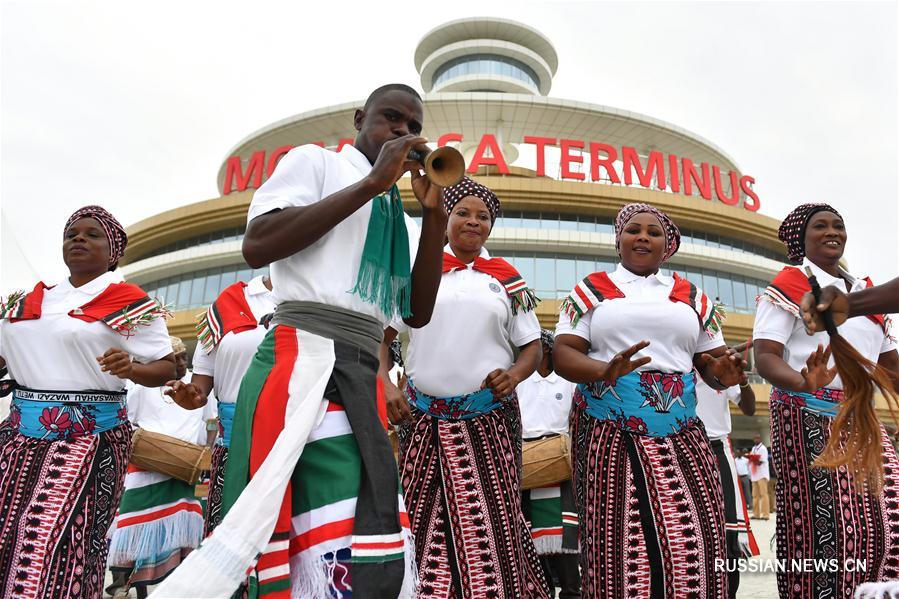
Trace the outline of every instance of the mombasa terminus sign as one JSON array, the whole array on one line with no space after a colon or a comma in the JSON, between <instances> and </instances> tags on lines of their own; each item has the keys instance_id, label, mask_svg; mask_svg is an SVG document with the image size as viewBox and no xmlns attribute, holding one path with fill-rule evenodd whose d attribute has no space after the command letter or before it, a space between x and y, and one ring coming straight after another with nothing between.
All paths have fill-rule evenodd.
<instances>
[{"instance_id":1,"label":"mombasa terminus sign","mask_svg":"<svg viewBox=\"0 0 899 599\"><path fill-rule=\"evenodd\" d=\"M599 142L531 136L523 136L522 143L534 146L536 153L536 176L546 176L546 148L560 148L559 177L564 180L587 181L587 167L592 182L632 185L690 195L695 193L708 201L714 198L727 205L738 206L753 212L760 209L759 198L752 188L755 181L753 177L729 170L725 177L721 167L704 162L696 164L689 158L653 151L646 156L640 156L635 148L626 146L618 147ZM295 146L285 145L270 151L261 150L253 153L247 159L234 155L227 159L222 192L225 195L250 188L258 188L272 173L281 157ZM499 143L494 134L483 134L469 162L467 171L475 174L480 166L493 166L501 174L509 174L509 168ZM438 137L437 146L441 147L450 143L463 141L463 135L456 133L448 133ZM337 145L338 150L345 145L354 143L352 139L340 139ZM311 143L324 147L324 142L316 141Z\"/></svg>"}]
</instances>

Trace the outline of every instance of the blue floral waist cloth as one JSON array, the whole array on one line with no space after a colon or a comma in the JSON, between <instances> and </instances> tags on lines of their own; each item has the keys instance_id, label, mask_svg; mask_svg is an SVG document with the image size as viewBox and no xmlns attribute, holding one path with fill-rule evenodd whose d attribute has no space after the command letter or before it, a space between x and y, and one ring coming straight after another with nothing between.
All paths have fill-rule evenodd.
<instances>
[{"instance_id":1,"label":"blue floral waist cloth","mask_svg":"<svg viewBox=\"0 0 899 599\"><path fill-rule=\"evenodd\" d=\"M696 412L695 378L693 373L664 373L656 371L632 372L610 384L603 381L578 385L574 402L590 416L599 420L615 422L625 431L646 436L665 436L676 433L689 426L699 422Z\"/></svg>"},{"instance_id":2,"label":"blue floral waist cloth","mask_svg":"<svg viewBox=\"0 0 899 599\"><path fill-rule=\"evenodd\" d=\"M416 389L410 379L404 391L409 403L421 411L435 418L446 420L466 420L487 414L502 406L504 401L508 401L508 397L498 400L494 398L492 389L488 388L464 395L452 397L436 397L425 394Z\"/></svg>"},{"instance_id":3,"label":"blue floral waist cloth","mask_svg":"<svg viewBox=\"0 0 899 599\"><path fill-rule=\"evenodd\" d=\"M215 444L228 448L230 447L231 433L233 429L233 424L236 407L236 403L227 403L219 401L217 405L218 410L219 428L219 434Z\"/></svg>"},{"instance_id":4,"label":"blue floral waist cloth","mask_svg":"<svg viewBox=\"0 0 899 599\"><path fill-rule=\"evenodd\" d=\"M780 404L798 407L815 414L830 417L836 417L839 405L844 399L844 393L842 389L821 388L813 393L790 391L775 387L772 388L769 404Z\"/></svg>"},{"instance_id":5,"label":"blue floral waist cloth","mask_svg":"<svg viewBox=\"0 0 899 599\"><path fill-rule=\"evenodd\" d=\"M37 390L20 387L13 390L9 419L22 435L33 438L51 441L75 438L100 434L128 422L128 418L125 392L84 391L55 391Z\"/></svg>"}]
</instances>

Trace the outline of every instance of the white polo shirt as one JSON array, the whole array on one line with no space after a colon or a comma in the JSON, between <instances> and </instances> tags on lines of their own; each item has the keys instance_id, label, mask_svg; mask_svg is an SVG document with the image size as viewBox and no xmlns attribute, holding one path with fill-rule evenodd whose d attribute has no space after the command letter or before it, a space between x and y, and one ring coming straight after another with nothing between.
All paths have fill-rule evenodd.
<instances>
[{"instance_id":1,"label":"white polo shirt","mask_svg":"<svg viewBox=\"0 0 899 599\"><path fill-rule=\"evenodd\" d=\"M784 345L783 356L785 362L797 372L806 366L806 361L812 352L816 351L818 344L828 347L830 337L823 331L810 336L806 334L802 320L783 309L763 299L758 303L753 332L753 339L768 339ZM837 328L840 335L865 357L876 364L880 354L896 350L896 343L887 337L880 326L865 316L860 316L849 319ZM800 268L810 267L822 288L828 286L834 286L845 292L846 288L844 280L830 275L805 258ZM864 280L853 277L841 269L851 285L851 291L858 291L867 287ZM842 380L837 376L827 387L842 389ZM834 363L832 356L828 365L832 367Z\"/></svg>"},{"instance_id":2,"label":"white polo shirt","mask_svg":"<svg viewBox=\"0 0 899 599\"><path fill-rule=\"evenodd\" d=\"M741 456L734 459L737 475L740 476L750 476L749 467L749 459L743 456Z\"/></svg>"},{"instance_id":3,"label":"white polo shirt","mask_svg":"<svg viewBox=\"0 0 899 599\"><path fill-rule=\"evenodd\" d=\"M750 459L750 477L753 482L763 479L770 479L769 466L769 456L768 449L761 443L754 446L750 453L755 454L760 456L760 463L754 464Z\"/></svg>"},{"instance_id":4,"label":"white polo shirt","mask_svg":"<svg viewBox=\"0 0 899 599\"><path fill-rule=\"evenodd\" d=\"M697 404L696 409L697 415L704 423L709 440L719 440L727 438L732 429L729 402L738 405L740 401L740 386L732 386L722 391L711 388L701 377L696 375L696 386Z\"/></svg>"},{"instance_id":5,"label":"white polo shirt","mask_svg":"<svg viewBox=\"0 0 899 599\"><path fill-rule=\"evenodd\" d=\"M531 438L554 433L566 433L568 429L568 420L573 394L577 385L552 372L545 378L535 371L529 378L521 382L516 389L521 413L523 438Z\"/></svg>"},{"instance_id":6,"label":"white polo shirt","mask_svg":"<svg viewBox=\"0 0 899 599\"><path fill-rule=\"evenodd\" d=\"M607 362L616 354L644 340L650 340L650 345L633 356L633 360L646 356L652 357L651 362L640 367L637 371L692 372L694 354L711 350L724 345L720 332L711 338L701 329L696 312L683 302L676 302L669 299L675 280L660 273L643 277L635 274L619 264L614 272L608 273L611 280L623 292L624 297L601 302L592 310L580 318L576 326L572 326L567 314L561 313L555 335L573 334L590 342L589 358Z\"/></svg>"},{"instance_id":7,"label":"white polo shirt","mask_svg":"<svg viewBox=\"0 0 899 599\"><path fill-rule=\"evenodd\" d=\"M264 326L260 325L253 329L238 333L228 332L208 354L201 344L197 345L193 358L193 370L195 374L213 377L215 395L222 403L232 403L236 402L240 384L260 344L268 331ZM274 311L276 305L272 293L265 287L262 275L251 280L243 290L246 299L254 318L258 322L261 317Z\"/></svg>"},{"instance_id":8,"label":"white polo shirt","mask_svg":"<svg viewBox=\"0 0 899 599\"><path fill-rule=\"evenodd\" d=\"M364 205L307 248L289 257L273 262L270 267L275 303L295 300L310 301L335 306L373 317L387 324L394 315L384 315L376 305L365 301L351 291L355 286L371 213L371 202ZM372 166L362 153L350 145L345 145L339 153L311 145L304 145L293 149L282 158L272 175L255 193L248 212L248 223L257 217L273 210L311 205L359 181L371 171ZM410 253L410 266L414 264L418 243L418 229L413 220L406 215L405 221L409 231Z\"/></svg>"},{"instance_id":9,"label":"white polo shirt","mask_svg":"<svg viewBox=\"0 0 899 599\"><path fill-rule=\"evenodd\" d=\"M207 445L206 421L216 418L217 414L215 402L208 402L203 409L187 410L177 405L172 398L163 393L168 387L146 387L129 382L128 389L128 417L133 424L149 431L164 434L195 444ZM191 374L189 369L181 381L186 383L190 382Z\"/></svg>"},{"instance_id":10,"label":"white polo shirt","mask_svg":"<svg viewBox=\"0 0 899 599\"><path fill-rule=\"evenodd\" d=\"M108 272L76 289L67 278L52 288L45 290L40 319L11 323L5 319L0 322L0 355L7 363L10 378L15 379L18 384L29 388L61 391L80 390L122 391L125 387L125 380L101 371L96 359L110 349L126 350L137 362L148 363L162 358L173 352L164 318L155 318L148 326L138 326L130 337L118 333L102 322L88 322L68 316L68 312L87 303L106 289L110 284L121 282L123 277L114 272Z\"/></svg>"},{"instance_id":11,"label":"white polo shirt","mask_svg":"<svg viewBox=\"0 0 899 599\"><path fill-rule=\"evenodd\" d=\"M397 331L409 331L410 341L405 359L406 374L423 393L439 397L449 397L462 395L477 391L488 374L495 369L508 369L514 362L513 346L519 347L540 338L540 326L535 312L520 310L513 316L509 297L501 284L492 276L473 270L470 265L464 269L442 275L432 318L427 326L412 330L396 319L391 324ZM489 258L488 250L482 249L480 257ZM453 251L446 245L445 252Z\"/></svg>"}]
</instances>

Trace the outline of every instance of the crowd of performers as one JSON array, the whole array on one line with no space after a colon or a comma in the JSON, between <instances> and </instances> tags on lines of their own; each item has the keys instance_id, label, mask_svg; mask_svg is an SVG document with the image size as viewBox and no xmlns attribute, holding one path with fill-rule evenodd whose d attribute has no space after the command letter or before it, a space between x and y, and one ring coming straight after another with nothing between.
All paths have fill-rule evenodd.
<instances>
[{"instance_id":1,"label":"crowd of performers","mask_svg":"<svg viewBox=\"0 0 899 599\"><path fill-rule=\"evenodd\" d=\"M667 214L647 204L625 204L614 221L618 266L583 278L562 303L555 333L539 328L536 295L512 265L485 249L501 207L496 193L468 178L443 190L429 180L408 153L424 145L422 100L411 88L396 83L377 89L355 115L356 141L335 153L310 144L290 150L251 201L243 250L250 267L270 266L271 275L230 285L200 318L191 374L182 342L167 335L167 307L115 273L128 241L121 224L104 209L92 205L76 211L63 227L63 255L69 278L6 297L0 313L0 356L10 375L11 411L0 427L0 597L101 597L107 564L123 587L155 584L154 597L550 597L559 585L563 597L722 598L735 596L740 576L719 563L759 553L749 530L746 495L728 438L731 402L752 415L756 401L747 382L746 346L727 348L722 337L723 308L687 279L661 270L681 245L678 227ZM884 312L896 310L896 281L880 289L840 267L847 229L836 208L804 203L788 215L779 232L793 264L810 267L826 291L816 303L802 270L785 266L760 298L752 342L759 374L771 382L772 470L776 477L777 557L866 559L865 571L779 572L780 597L847 597L860 583L899 579L899 460L882 426L884 478L881 490L855 484L849 470L812 467L827 442L843 393L822 332L821 313L830 309L843 336L867 358L887 368L898 385L899 360ZM205 422L217 417L205 510L187 482L131 464L133 426L200 446L211 442ZM571 479L523 489L522 444L551 439L570 434ZM403 211L395 182L407 171L423 217L420 229ZM409 337L401 380L388 374L400 356L388 350L398 334ZM397 457L387 436L392 425L399 436ZM761 483L752 490L761 502L768 494Z\"/></svg>"}]
</instances>

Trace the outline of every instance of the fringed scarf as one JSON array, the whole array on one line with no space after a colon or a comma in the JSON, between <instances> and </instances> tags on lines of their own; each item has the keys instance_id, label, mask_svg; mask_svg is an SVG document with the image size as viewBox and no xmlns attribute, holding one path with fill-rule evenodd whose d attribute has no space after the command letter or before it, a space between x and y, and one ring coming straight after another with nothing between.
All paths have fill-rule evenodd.
<instances>
[{"instance_id":1,"label":"fringed scarf","mask_svg":"<svg viewBox=\"0 0 899 599\"><path fill-rule=\"evenodd\" d=\"M367 302L378 306L384 314L390 317L396 314L403 317L411 316L411 272L408 236L399 192L395 184L390 190L373 198L370 217L356 283L351 291Z\"/></svg>"},{"instance_id":2,"label":"fringed scarf","mask_svg":"<svg viewBox=\"0 0 899 599\"><path fill-rule=\"evenodd\" d=\"M258 324L253 313L248 304L244 290L248 285L243 282L236 282L225 289L200 317L196 326L197 339L207 353L211 352L226 334L232 331L236 333L255 329Z\"/></svg>"},{"instance_id":3,"label":"fringed scarf","mask_svg":"<svg viewBox=\"0 0 899 599\"><path fill-rule=\"evenodd\" d=\"M603 301L625 297L624 293L619 289L605 272L597 272L585 277L562 302L559 310L568 316L572 326L576 325L580 318ZM701 330L705 331L711 339L719 332L726 317L722 303L715 302L689 281L673 273L674 284L669 295L670 301L681 302L691 307L697 315Z\"/></svg>"},{"instance_id":4,"label":"fringed scarf","mask_svg":"<svg viewBox=\"0 0 899 599\"><path fill-rule=\"evenodd\" d=\"M111 283L105 290L85 304L70 311L67 315L88 322L101 321L118 333L126 337L131 337L138 326L147 326L158 317L169 318L173 315L169 308L157 299L150 298L140 287L126 282ZM44 293L48 288L43 282L39 282L32 291L26 294L22 291L14 292L0 306L0 319L8 319L12 323L40 318Z\"/></svg>"},{"instance_id":5,"label":"fringed scarf","mask_svg":"<svg viewBox=\"0 0 899 599\"><path fill-rule=\"evenodd\" d=\"M804 294L811 291L811 287L808 278L799 268L792 266L785 266L758 298L757 301L767 301L785 310L797 318L801 318L800 302ZM891 330L891 318L885 314L873 314L865 316L883 329L885 335L889 337ZM867 277L863 279L867 289L874 285L871 279Z\"/></svg>"},{"instance_id":6,"label":"fringed scarf","mask_svg":"<svg viewBox=\"0 0 899 599\"><path fill-rule=\"evenodd\" d=\"M526 312L533 310L540 301L533 290L529 288L526 282L512 264L501 258L494 258L488 259L476 257L472 265L473 270L492 276L503 286L510 300L513 316L520 309ZM468 266L451 253L444 252L442 270L444 274L464 269Z\"/></svg>"}]
</instances>

